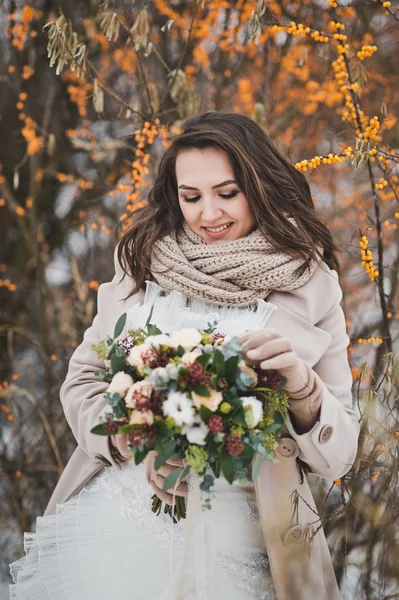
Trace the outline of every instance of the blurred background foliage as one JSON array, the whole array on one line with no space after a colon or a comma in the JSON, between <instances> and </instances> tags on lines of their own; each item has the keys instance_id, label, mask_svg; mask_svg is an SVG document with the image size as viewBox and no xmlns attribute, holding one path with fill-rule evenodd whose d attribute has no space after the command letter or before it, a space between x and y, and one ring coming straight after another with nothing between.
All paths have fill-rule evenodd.
<instances>
[{"instance_id":1,"label":"blurred background foliage","mask_svg":"<svg viewBox=\"0 0 399 600\"><path fill-rule=\"evenodd\" d=\"M246 113L265 129L285 155L308 177L316 206L342 249L340 281L344 291L343 303L350 340L349 355L354 381L353 390L362 424L358 458L347 476L330 484L312 479L343 598L399 598L398 403L399 244L398 135L397 120L399 100L397 53L399 38L399 3L379 0L235 0L109 1L38 0L27 2L4 0L0 5L0 338L1 342L0 385L0 494L1 570L6 580L8 563L22 553L22 535L42 512L75 444L64 418L58 396L70 356L96 312L97 285L113 277L112 255L119 233L134 216L134 210L145 202L161 155L187 116L208 109Z\"/></svg>"}]
</instances>

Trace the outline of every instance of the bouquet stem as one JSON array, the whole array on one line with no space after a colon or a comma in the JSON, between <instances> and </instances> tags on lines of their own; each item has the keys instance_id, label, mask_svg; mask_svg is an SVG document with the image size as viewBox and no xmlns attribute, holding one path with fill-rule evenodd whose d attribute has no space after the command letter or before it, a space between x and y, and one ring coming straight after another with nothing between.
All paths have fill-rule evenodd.
<instances>
[{"instance_id":1,"label":"bouquet stem","mask_svg":"<svg viewBox=\"0 0 399 600\"><path fill-rule=\"evenodd\" d=\"M186 507L185 498L180 496L176 496L175 500L176 500L174 509L172 514L172 506L166 503L163 509L164 513L169 515L173 520L174 523L176 523L181 519L186 518ZM151 497L152 501L152 512L158 515L162 512L163 501L155 494Z\"/></svg>"}]
</instances>

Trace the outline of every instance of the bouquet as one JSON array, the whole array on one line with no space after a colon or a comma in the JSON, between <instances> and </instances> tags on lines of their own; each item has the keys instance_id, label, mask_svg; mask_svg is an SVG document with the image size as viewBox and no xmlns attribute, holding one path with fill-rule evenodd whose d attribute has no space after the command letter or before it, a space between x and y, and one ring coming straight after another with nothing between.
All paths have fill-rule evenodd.
<instances>
[{"instance_id":1,"label":"bouquet","mask_svg":"<svg viewBox=\"0 0 399 600\"><path fill-rule=\"evenodd\" d=\"M91 347L105 362L106 368L96 372L108 385L104 395L105 406L99 422L90 432L100 435L127 434L130 452L136 464L140 464L151 450L156 450L155 470L171 458L181 458L185 466L174 470L165 480L164 491L168 490L192 473L200 477L200 488L209 493L216 479L223 475L228 482L255 480L259 471L261 457L276 461L274 450L277 445L288 405L288 394L284 391L285 379L276 371L263 371L249 366L244 362L238 338L216 333L210 322L207 329L188 328L166 334L150 323L151 313L144 328L129 329L125 338L118 339L125 326L126 314L122 315L116 324L114 335ZM167 505L163 508L175 521L186 516L185 498L177 496L174 508ZM154 493L152 510L158 514L162 511L162 502ZM204 503L210 509L210 495Z\"/></svg>"}]
</instances>

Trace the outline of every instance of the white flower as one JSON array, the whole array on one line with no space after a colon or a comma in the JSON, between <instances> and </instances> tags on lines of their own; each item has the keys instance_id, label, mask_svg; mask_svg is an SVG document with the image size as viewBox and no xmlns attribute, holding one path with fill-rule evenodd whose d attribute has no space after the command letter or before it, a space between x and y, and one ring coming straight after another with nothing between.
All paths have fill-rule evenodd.
<instances>
[{"instance_id":1,"label":"white flower","mask_svg":"<svg viewBox=\"0 0 399 600\"><path fill-rule=\"evenodd\" d=\"M188 352L184 352L186 353L182 355L181 360L183 364L187 366L190 365L195 362L196 358L202 354L201 352L193 350L194 351Z\"/></svg>"},{"instance_id":2,"label":"white flower","mask_svg":"<svg viewBox=\"0 0 399 600\"><path fill-rule=\"evenodd\" d=\"M205 439L209 431L207 427L203 421L199 418L196 418L192 426L187 426L187 425L182 428L182 434L186 436L188 441L193 444L201 445L205 445Z\"/></svg>"},{"instance_id":3,"label":"white flower","mask_svg":"<svg viewBox=\"0 0 399 600\"><path fill-rule=\"evenodd\" d=\"M245 422L249 428L254 428L259 423L263 416L263 406L261 401L256 398L252 396L247 396L242 398L245 414Z\"/></svg>"},{"instance_id":4,"label":"white flower","mask_svg":"<svg viewBox=\"0 0 399 600\"><path fill-rule=\"evenodd\" d=\"M168 375L170 379L175 380L179 379L178 378L178 369L176 365L172 363L168 363L165 368Z\"/></svg>"},{"instance_id":5,"label":"white flower","mask_svg":"<svg viewBox=\"0 0 399 600\"><path fill-rule=\"evenodd\" d=\"M174 347L182 346L185 351L190 351L201 342L202 338L201 333L197 329L193 328L187 328L179 331L176 331L171 334L171 341Z\"/></svg>"},{"instance_id":6,"label":"white flower","mask_svg":"<svg viewBox=\"0 0 399 600\"><path fill-rule=\"evenodd\" d=\"M222 392L218 391L214 389L210 389L210 396L208 397L199 395L193 391L191 393L194 405L198 410L202 404L214 413L216 411L223 400Z\"/></svg>"},{"instance_id":7,"label":"white flower","mask_svg":"<svg viewBox=\"0 0 399 600\"><path fill-rule=\"evenodd\" d=\"M142 345L135 346L131 349L129 354L127 357L127 362L132 366L136 367L140 372L145 365L144 358L149 355L150 352L155 352L150 345L144 344L140 344Z\"/></svg>"},{"instance_id":8,"label":"white flower","mask_svg":"<svg viewBox=\"0 0 399 600\"><path fill-rule=\"evenodd\" d=\"M153 368L151 375L146 379L151 379L149 380L154 381L157 383L168 383L170 379L167 369L163 367L158 367L154 369Z\"/></svg>"},{"instance_id":9,"label":"white flower","mask_svg":"<svg viewBox=\"0 0 399 600\"><path fill-rule=\"evenodd\" d=\"M123 397L127 391L134 382L133 378L128 374L122 371L120 371L114 375L112 380L106 391L111 394L119 393Z\"/></svg>"},{"instance_id":10,"label":"white flower","mask_svg":"<svg viewBox=\"0 0 399 600\"><path fill-rule=\"evenodd\" d=\"M177 426L190 425L193 423L195 412L193 404L190 399L188 399L186 395L179 392L171 392L168 397L168 398L163 404L163 412L165 416L173 418Z\"/></svg>"},{"instance_id":11,"label":"white flower","mask_svg":"<svg viewBox=\"0 0 399 600\"><path fill-rule=\"evenodd\" d=\"M147 337L145 341L145 344L155 346L153 347L159 348L160 345L165 345L169 347L172 347L171 339L169 335L165 334L159 334L157 335L152 335Z\"/></svg>"},{"instance_id":12,"label":"white flower","mask_svg":"<svg viewBox=\"0 0 399 600\"><path fill-rule=\"evenodd\" d=\"M152 411L150 410L134 410L131 415L130 420L130 424L147 425L152 425L154 421L154 416Z\"/></svg>"},{"instance_id":13,"label":"white flower","mask_svg":"<svg viewBox=\"0 0 399 600\"><path fill-rule=\"evenodd\" d=\"M128 390L125 399L125 403L128 408L136 408L137 405L142 406L146 404L150 400L151 394L156 385L152 382L148 381L138 381L131 386Z\"/></svg>"}]
</instances>

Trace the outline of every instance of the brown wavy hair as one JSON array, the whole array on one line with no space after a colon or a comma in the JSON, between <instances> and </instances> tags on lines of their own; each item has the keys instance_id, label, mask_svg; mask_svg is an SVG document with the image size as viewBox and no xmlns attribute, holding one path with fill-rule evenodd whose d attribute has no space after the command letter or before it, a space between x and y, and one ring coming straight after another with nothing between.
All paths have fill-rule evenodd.
<instances>
[{"instance_id":1,"label":"brown wavy hair","mask_svg":"<svg viewBox=\"0 0 399 600\"><path fill-rule=\"evenodd\" d=\"M208 111L186 119L182 133L175 138L161 159L156 180L148 196L147 204L134 212L133 224L123 234L118 247L118 259L124 272L132 277L135 283L130 296L145 288L145 280L154 280L150 270L151 251L154 243L165 235L178 231L182 228L183 218L178 199L175 165L178 154L184 150L214 148L226 153L232 166L239 189L246 196L257 226L277 250L304 261L302 269L306 270L312 260L320 260L319 248L323 249L322 258L329 267L338 271L339 267L337 255L339 248L334 242L328 229L316 212L307 180L303 173L297 170L293 164L281 154L268 135L249 117L240 114ZM294 217L297 227L288 220L287 216Z\"/></svg>"}]
</instances>

